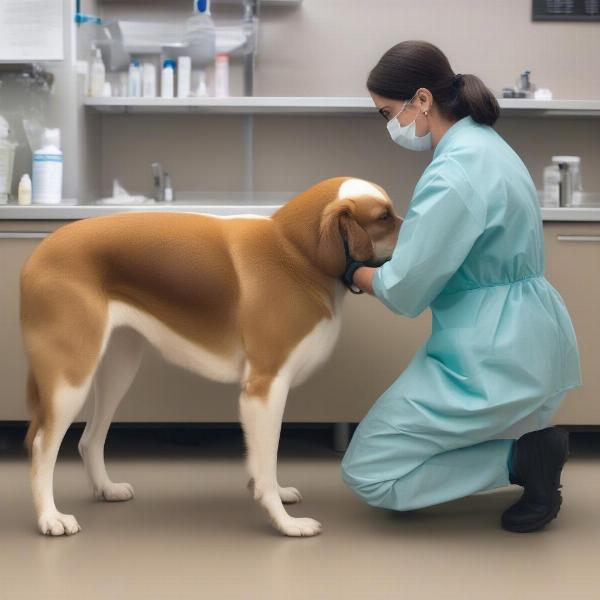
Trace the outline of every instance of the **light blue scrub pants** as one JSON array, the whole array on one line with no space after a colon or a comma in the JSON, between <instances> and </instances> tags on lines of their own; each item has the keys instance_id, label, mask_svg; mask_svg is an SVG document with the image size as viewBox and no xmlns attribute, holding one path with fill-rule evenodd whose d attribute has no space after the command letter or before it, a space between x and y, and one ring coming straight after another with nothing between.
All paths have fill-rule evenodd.
<instances>
[{"instance_id":1,"label":"light blue scrub pants","mask_svg":"<svg viewBox=\"0 0 600 600\"><path fill-rule=\"evenodd\" d=\"M420 431L412 431L402 428L393 415L394 404L408 401L401 397L392 398L384 393L375 403L356 429L341 463L342 479L359 498L372 506L403 511L434 505L479 492L509 485L509 460L513 443L522 434L547 427L565 394L564 390L543 399L531 412L506 429L499 428L497 435L490 439L488 427L482 429L480 435L483 439L477 439L477 430L470 429L468 439L457 433L456 423L452 427L452 416L446 416L443 421L449 427L436 431L426 425L426 418Z\"/></svg>"}]
</instances>

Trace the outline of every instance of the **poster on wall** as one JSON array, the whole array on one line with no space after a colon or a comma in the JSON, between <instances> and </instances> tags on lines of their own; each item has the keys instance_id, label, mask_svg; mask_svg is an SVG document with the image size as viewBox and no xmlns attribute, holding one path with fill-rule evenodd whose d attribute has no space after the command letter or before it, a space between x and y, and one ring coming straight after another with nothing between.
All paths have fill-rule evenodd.
<instances>
[{"instance_id":1,"label":"poster on wall","mask_svg":"<svg viewBox=\"0 0 600 600\"><path fill-rule=\"evenodd\" d=\"M63 60L64 56L63 47L63 0L0 0L0 62L18 62L56 60Z\"/></svg>"},{"instance_id":2,"label":"poster on wall","mask_svg":"<svg viewBox=\"0 0 600 600\"><path fill-rule=\"evenodd\" d=\"M547 21L600 21L600 0L532 0L532 20Z\"/></svg>"}]
</instances>

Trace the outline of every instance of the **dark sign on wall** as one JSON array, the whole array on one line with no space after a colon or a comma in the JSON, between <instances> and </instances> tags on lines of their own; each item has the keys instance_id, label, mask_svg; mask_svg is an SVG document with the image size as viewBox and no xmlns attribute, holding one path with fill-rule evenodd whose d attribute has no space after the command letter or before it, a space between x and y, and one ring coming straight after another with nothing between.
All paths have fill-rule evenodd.
<instances>
[{"instance_id":1,"label":"dark sign on wall","mask_svg":"<svg viewBox=\"0 0 600 600\"><path fill-rule=\"evenodd\" d=\"M600 0L532 0L532 20L545 21L600 21Z\"/></svg>"}]
</instances>

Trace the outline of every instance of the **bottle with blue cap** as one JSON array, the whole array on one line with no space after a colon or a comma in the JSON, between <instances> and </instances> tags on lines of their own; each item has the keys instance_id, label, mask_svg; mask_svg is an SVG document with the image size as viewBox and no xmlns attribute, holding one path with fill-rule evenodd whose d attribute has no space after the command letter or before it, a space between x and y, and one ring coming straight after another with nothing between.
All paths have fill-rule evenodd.
<instances>
[{"instance_id":1,"label":"bottle with blue cap","mask_svg":"<svg viewBox=\"0 0 600 600\"><path fill-rule=\"evenodd\" d=\"M216 34L214 22L211 16L210 7L210 0L194 0L194 14L186 21L186 41L188 44L187 54L191 56L193 64L198 67L211 63L214 59L216 51Z\"/></svg>"},{"instance_id":2,"label":"bottle with blue cap","mask_svg":"<svg viewBox=\"0 0 600 600\"><path fill-rule=\"evenodd\" d=\"M175 61L171 59L166 59L163 63L163 67L161 77L161 98L173 98L174 96Z\"/></svg>"},{"instance_id":3,"label":"bottle with blue cap","mask_svg":"<svg viewBox=\"0 0 600 600\"><path fill-rule=\"evenodd\" d=\"M131 97L142 97L142 81L141 64L140 60L136 58L132 60L129 68L128 89L128 95Z\"/></svg>"}]
</instances>

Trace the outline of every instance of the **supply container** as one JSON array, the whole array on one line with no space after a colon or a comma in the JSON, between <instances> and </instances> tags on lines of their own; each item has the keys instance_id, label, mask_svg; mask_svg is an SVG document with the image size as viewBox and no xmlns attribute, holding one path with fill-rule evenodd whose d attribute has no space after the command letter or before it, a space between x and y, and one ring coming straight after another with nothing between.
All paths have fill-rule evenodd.
<instances>
[{"instance_id":1,"label":"supply container","mask_svg":"<svg viewBox=\"0 0 600 600\"><path fill-rule=\"evenodd\" d=\"M215 62L215 97L221 98L229 96L229 56L223 52L217 55Z\"/></svg>"},{"instance_id":2,"label":"supply container","mask_svg":"<svg viewBox=\"0 0 600 600\"><path fill-rule=\"evenodd\" d=\"M580 166L581 160L579 156L561 156L552 156L552 162L557 168L559 173L560 179L558 186L559 192L559 206L575 206L581 203L581 195L583 190L582 185L581 170Z\"/></svg>"},{"instance_id":3,"label":"supply container","mask_svg":"<svg viewBox=\"0 0 600 600\"><path fill-rule=\"evenodd\" d=\"M105 66L102 59L101 49L95 48L94 59L91 65L90 74L90 84L89 95L92 97L102 97L104 94L104 88L106 80L106 75Z\"/></svg>"},{"instance_id":4,"label":"supply container","mask_svg":"<svg viewBox=\"0 0 600 600\"><path fill-rule=\"evenodd\" d=\"M33 152L32 183L32 198L34 204L56 204L61 202L62 196L63 161L63 154L60 148L60 129L45 129L43 137L43 142L42 146Z\"/></svg>"},{"instance_id":5,"label":"supply container","mask_svg":"<svg viewBox=\"0 0 600 600\"><path fill-rule=\"evenodd\" d=\"M142 97L142 79L141 64L139 59L133 59L131 63L129 68L128 89L128 96L133 97Z\"/></svg>"},{"instance_id":6,"label":"supply container","mask_svg":"<svg viewBox=\"0 0 600 600\"><path fill-rule=\"evenodd\" d=\"M188 45L187 52L195 66L199 66L204 65L214 60L216 52L216 31L214 23L211 16L210 7L210 0L194 0L193 5L194 14L186 22L185 39Z\"/></svg>"},{"instance_id":7,"label":"supply container","mask_svg":"<svg viewBox=\"0 0 600 600\"><path fill-rule=\"evenodd\" d=\"M559 194L560 174L558 165L549 165L544 168L543 177L543 205L546 207L559 207Z\"/></svg>"},{"instance_id":8,"label":"supply container","mask_svg":"<svg viewBox=\"0 0 600 600\"><path fill-rule=\"evenodd\" d=\"M175 68L175 64L174 60L168 59L164 61L163 66L161 77L161 97L166 98L174 98L174 82L175 76L174 72Z\"/></svg>"},{"instance_id":9,"label":"supply container","mask_svg":"<svg viewBox=\"0 0 600 600\"><path fill-rule=\"evenodd\" d=\"M156 69L153 63L145 62L143 65L143 97L151 98L156 97L157 93Z\"/></svg>"},{"instance_id":10,"label":"supply container","mask_svg":"<svg viewBox=\"0 0 600 600\"><path fill-rule=\"evenodd\" d=\"M190 96L191 84L191 56L180 56L177 60L177 96L180 98L186 98Z\"/></svg>"},{"instance_id":11,"label":"supply container","mask_svg":"<svg viewBox=\"0 0 600 600\"><path fill-rule=\"evenodd\" d=\"M18 188L18 205L30 205L32 200L32 183L29 174L25 173L21 178Z\"/></svg>"}]
</instances>

